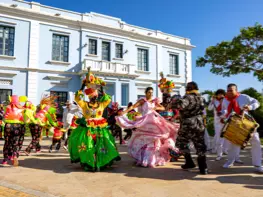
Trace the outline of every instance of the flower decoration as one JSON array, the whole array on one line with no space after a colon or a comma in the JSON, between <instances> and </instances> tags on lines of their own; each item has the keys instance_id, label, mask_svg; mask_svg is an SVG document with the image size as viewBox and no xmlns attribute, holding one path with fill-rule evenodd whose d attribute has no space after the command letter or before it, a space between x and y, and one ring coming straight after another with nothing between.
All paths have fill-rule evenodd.
<instances>
[{"instance_id":1,"label":"flower decoration","mask_svg":"<svg viewBox=\"0 0 263 197\"><path fill-rule=\"evenodd\" d=\"M139 112L131 111L132 112L128 112L127 115L128 119L134 121L135 121L137 117L141 116L141 114Z\"/></svg>"},{"instance_id":2,"label":"flower decoration","mask_svg":"<svg viewBox=\"0 0 263 197\"><path fill-rule=\"evenodd\" d=\"M164 77L162 72L160 73L161 79L159 80L159 84L158 86L163 94L164 92L168 93L172 92L172 89L175 88L175 85L173 81L169 80L168 80L165 78Z\"/></svg>"},{"instance_id":3,"label":"flower decoration","mask_svg":"<svg viewBox=\"0 0 263 197\"><path fill-rule=\"evenodd\" d=\"M81 145L82 146L78 146L79 150L79 152L84 151L86 150L86 146L83 142Z\"/></svg>"}]
</instances>

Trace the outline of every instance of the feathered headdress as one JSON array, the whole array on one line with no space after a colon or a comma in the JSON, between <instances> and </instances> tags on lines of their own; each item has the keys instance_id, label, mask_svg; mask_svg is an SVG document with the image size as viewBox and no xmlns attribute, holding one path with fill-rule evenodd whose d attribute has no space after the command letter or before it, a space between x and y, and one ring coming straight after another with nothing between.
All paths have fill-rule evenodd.
<instances>
[{"instance_id":1,"label":"feathered headdress","mask_svg":"<svg viewBox=\"0 0 263 197\"><path fill-rule=\"evenodd\" d=\"M88 73L86 74L86 78L83 80L85 83L87 89L84 91L86 95L89 95L87 96L91 97L95 95L97 95L97 91L96 90L102 86L105 86L106 84L106 82L102 80L103 79L97 77L90 71L90 67L88 67Z\"/></svg>"},{"instance_id":2,"label":"feathered headdress","mask_svg":"<svg viewBox=\"0 0 263 197\"><path fill-rule=\"evenodd\" d=\"M55 101L58 97L53 95L46 95L42 96L42 98L40 102L40 107L41 109L45 109L47 111L51 114L52 114L56 113L56 109L57 105Z\"/></svg>"},{"instance_id":3,"label":"feathered headdress","mask_svg":"<svg viewBox=\"0 0 263 197\"><path fill-rule=\"evenodd\" d=\"M172 80L168 80L165 78L164 77L163 72L161 72L160 75L161 79L159 80L159 84L158 86L160 89L162 93L167 92L169 93L172 92L172 89L175 88L175 85L173 81Z\"/></svg>"}]
</instances>

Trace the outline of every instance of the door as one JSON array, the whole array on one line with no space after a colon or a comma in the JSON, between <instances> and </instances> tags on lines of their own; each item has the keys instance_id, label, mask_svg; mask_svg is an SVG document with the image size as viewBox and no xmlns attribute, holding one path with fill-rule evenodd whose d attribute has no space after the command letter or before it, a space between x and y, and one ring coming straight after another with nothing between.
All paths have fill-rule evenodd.
<instances>
[{"instance_id":1,"label":"door","mask_svg":"<svg viewBox=\"0 0 263 197\"><path fill-rule=\"evenodd\" d=\"M2 103L7 101L8 103L9 101L9 96L12 96L12 90L10 89L0 89L0 102Z\"/></svg>"}]
</instances>

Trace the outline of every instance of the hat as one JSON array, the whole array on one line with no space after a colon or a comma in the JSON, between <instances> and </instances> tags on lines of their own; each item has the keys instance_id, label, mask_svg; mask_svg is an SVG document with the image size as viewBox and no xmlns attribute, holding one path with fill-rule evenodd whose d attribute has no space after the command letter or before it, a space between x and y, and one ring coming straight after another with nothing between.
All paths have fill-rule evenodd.
<instances>
[{"instance_id":1,"label":"hat","mask_svg":"<svg viewBox=\"0 0 263 197\"><path fill-rule=\"evenodd\" d=\"M65 105L70 105L71 103L68 99L67 102L66 101Z\"/></svg>"},{"instance_id":2,"label":"hat","mask_svg":"<svg viewBox=\"0 0 263 197\"><path fill-rule=\"evenodd\" d=\"M102 80L103 79L97 77L90 71L90 67L88 67L88 73L86 74L86 78L82 81L85 81L85 83L88 89L89 88L96 88L98 86L105 86L106 84L106 82Z\"/></svg>"},{"instance_id":3,"label":"hat","mask_svg":"<svg viewBox=\"0 0 263 197\"><path fill-rule=\"evenodd\" d=\"M160 73L161 79L159 80L159 84L158 86L163 94L164 92L168 93L172 92L172 89L175 88L175 85L173 81L172 80L168 80L165 78L164 77L162 72Z\"/></svg>"}]
</instances>

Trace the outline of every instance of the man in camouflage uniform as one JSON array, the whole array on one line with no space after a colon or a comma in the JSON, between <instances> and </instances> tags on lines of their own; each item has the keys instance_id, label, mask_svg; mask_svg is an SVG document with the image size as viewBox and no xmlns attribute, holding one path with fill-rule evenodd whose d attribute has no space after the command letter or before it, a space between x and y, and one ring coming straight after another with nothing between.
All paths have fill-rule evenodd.
<instances>
[{"instance_id":1,"label":"man in camouflage uniform","mask_svg":"<svg viewBox=\"0 0 263 197\"><path fill-rule=\"evenodd\" d=\"M206 147L204 139L205 128L204 123L203 116L204 104L204 100L198 92L198 85L194 82L188 82L186 89L186 95L182 99L178 99L171 105L175 109L180 109L180 121L181 123L176 142L176 145L184 155L185 159L185 164L181 166L183 170L184 169L190 169L196 167L191 157L190 150L188 145L190 140L192 141L194 145L197 152L198 158L197 158L199 169L201 174L207 174L206 154Z\"/></svg>"}]
</instances>

